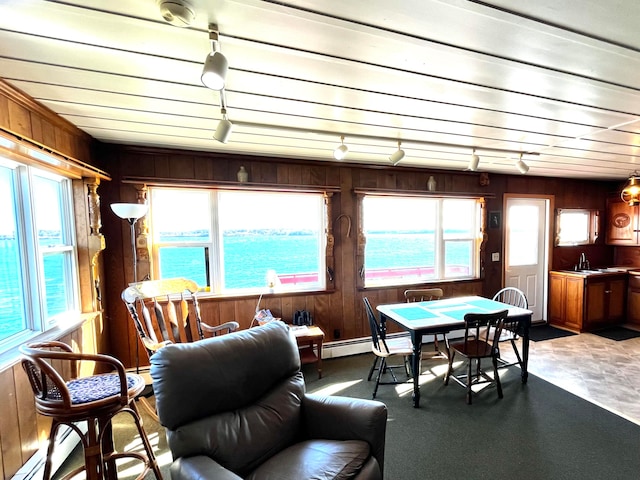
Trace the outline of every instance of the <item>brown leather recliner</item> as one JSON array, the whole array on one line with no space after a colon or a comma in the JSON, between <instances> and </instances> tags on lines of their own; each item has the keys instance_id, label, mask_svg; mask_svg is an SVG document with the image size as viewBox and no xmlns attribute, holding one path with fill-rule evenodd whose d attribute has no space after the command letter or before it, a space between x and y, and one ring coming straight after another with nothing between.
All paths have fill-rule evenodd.
<instances>
[{"instance_id":1,"label":"brown leather recliner","mask_svg":"<svg viewBox=\"0 0 640 480\"><path fill-rule=\"evenodd\" d=\"M312 478L335 479L383 479L387 410L385 405L376 401L343 397L328 397L306 394L297 346L292 334L283 322L272 322L266 325L192 343L168 345L151 357L151 370L159 419L166 429L168 441L174 460L171 469L172 480L193 479L254 479L302 480Z\"/></svg>"}]
</instances>

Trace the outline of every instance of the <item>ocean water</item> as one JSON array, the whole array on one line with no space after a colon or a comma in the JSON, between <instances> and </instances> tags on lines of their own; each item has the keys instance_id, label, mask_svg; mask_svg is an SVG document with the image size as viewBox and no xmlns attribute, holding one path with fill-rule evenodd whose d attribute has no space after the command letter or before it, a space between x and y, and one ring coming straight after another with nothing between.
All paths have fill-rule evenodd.
<instances>
[{"instance_id":1,"label":"ocean water","mask_svg":"<svg viewBox=\"0 0 640 480\"><path fill-rule=\"evenodd\" d=\"M320 250L317 238L312 235L245 235L225 236L223 240L224 254L223 264L225 289L258 288L266 286L267 271L278 265L276 273L282 275L298 274L319 271L315 260ZM423 235L400 235L392 233L376 233L367 236L366 257L366 267L368 271L382 268L433 267L435 258L433 241ZM19 269L16 240L0 239L0 340L23 329L22 312L22 292L19 281ZM201 247L185 248L166 248L161 250L161 274L162 278L185 277L195 280L200 286L206 286L209 267L205 250ZM46 257L44 265L48 313L54 314L64 310L66 292L64 288L62 258L58 256ZM472 242L447 243L446 264L470 265Z\"/></svg>"}]
</instances>

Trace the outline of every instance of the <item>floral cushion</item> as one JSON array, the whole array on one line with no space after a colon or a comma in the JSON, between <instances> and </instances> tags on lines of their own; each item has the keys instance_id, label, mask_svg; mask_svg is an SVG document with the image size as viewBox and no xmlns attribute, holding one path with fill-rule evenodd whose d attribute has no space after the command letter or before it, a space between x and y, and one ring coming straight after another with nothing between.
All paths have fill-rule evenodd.
<instances>
[{"instance_id":1,"label":"floral cushion","mask_svg":"<svg viewBox=\"0 0 640 480\"><path fill-rule=\"evenodd\" d=\"M79 404L86 403L106 398L112 396L120 395L121 388L118 374L106 374L104 375L96 375L72 380L67 383L67 387L70 393L73 404ZM132 375L127 375L127 389L132 388L138 381L139 377Z\"/></svg>"}]
</instances>

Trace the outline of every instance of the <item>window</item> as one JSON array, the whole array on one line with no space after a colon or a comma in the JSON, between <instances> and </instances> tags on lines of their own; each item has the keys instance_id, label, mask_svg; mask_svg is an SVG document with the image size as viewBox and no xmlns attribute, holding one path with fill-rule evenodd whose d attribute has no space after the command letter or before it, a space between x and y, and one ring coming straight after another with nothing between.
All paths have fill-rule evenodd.
<instances>
[{"instance_id":1,"label":"window","mask_svg":"<svg viewBox=\"0 0 640 480\"><path fill-rule=\"evenodd\" d=\"M577 209L558 209L556 217L556 245L560 246L575 245L582 245L595 243L599 235L599 210Z\"/></svg>"},{"instance_id":2,"label":"window","mask_svg":"<svg viewBox=\"0 0 640 480\"><path fill-rule=\"evenodd\" d=\"M219 294L228 294L271 291L307 291L325 288L326 214L323 193L288 193L165 188L157 187L151 189L151 220L150 229L152 238L153 278L187 277Z\"/></svg>"},{"instance_id":3,"label":"window","mask_svg":"<svg viewBox=\"0 0 640 480\"><path fill-rule=\"evenodd\" d=\"M478 276L479 222L480 203L473 199L439 198L364 195L362 199L362 225L366 241L364 255L364 287L417 283L458 278L474 278Z\"/></svg>"},{"instance_id":4,"label":"window","mask_svg":"<svg viewBox=\"0 0 640 480\"><path fill-rule=\"evenodd\" d=\"M69 314L78 312L76 249L73 224L71 181L36 168L0 158L0 326L0 351L7 350L28 338L55 326Z\"/></svg>"}]
</instances>

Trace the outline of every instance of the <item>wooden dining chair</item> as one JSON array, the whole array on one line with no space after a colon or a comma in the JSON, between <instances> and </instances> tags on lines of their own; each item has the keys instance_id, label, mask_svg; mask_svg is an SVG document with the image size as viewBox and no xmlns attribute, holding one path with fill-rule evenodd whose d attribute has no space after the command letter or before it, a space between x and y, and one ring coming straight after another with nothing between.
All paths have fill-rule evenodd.
<instances>
[{"instance_id":1,"label":"wooden dining chair","mask_svg":"<svg viewBox=\"0 0 640 480\"><path fill-rule=\"evenodd\" d=\"M423 289L409 289L404 291L405 300L408 302L415 302L432 301L441 299L444 295L443 289L439 288L425 288ZM442 339L445 346L445 351L441 350L438 338L438 334L433 334L434 342L434 348L435 354L430 354L434 356L443 356L448 358L448 343L446 333L442 333Z\"/></svg>"},{"instance_id":2,"label":"wooden dining chair","mask_svg":"<svg viewBox=\"0 0 640 480\"><path fill-rule=\"evenodd\" d=\"M478 385L495 383L499 398L504 398L498 372L498 361L500 356L499 345L499 340L505 319L507 318L508 310L486 314L478 313L468 313L464 316L465 324L465 331L463 340L451 343L448 369L445 378L445 385L448 385L450 378L466 388L466 400L468 404L472 404L473 387ZM459 354L467 359L467 373L462 375L453 375L453 364L456 354ZM489 376L482 367L481 363L482 359L491 359L493 368L493 377ZM475 360L475 368L472 366Z\"/></svg>"},{"instance_id":3,"label":"wooden dining chair","mask_svg":"<svg viewBox=\"0 0 640 480\"><path fill-rule=\"evenodd\" d=\"M517 345L519 339L518 326L518 321L507 318L504 322L502 332L499 342L510 342L517 359L517 362L510 362L500 359L501 367L503 368L515 365L519 365L523 368L522 358ZM494 295L493 300L497 301L517 307L527 309L528 303L526 296L520 289L513 287L505 287L499 291Z\"/></svg>"},{"instance_id":4,"label":"wooden dining chair","mask_svg":"<svg viewBox=\"0 0 640 480\"><path fill-rule=\"evenodd\" d=\"M363 298L371 332L372 346L372 350L375 356L367 378L370 382L373 372L377 369L377 375L372 398L375 399L379 385L386 385L404 383L398 380L393 369L404 367L407 380L412 377L411 366L411 360L413 353L413 346L408 336L397 337L392 339L386 339L377 317L370 304L367 297ZM389 365L387 362L390 357L403 357L403 365ZM388 372L394 381L381 381L382 375ZM378 360L381 363L377 366Z\"/></svg>"}]
</instances>

